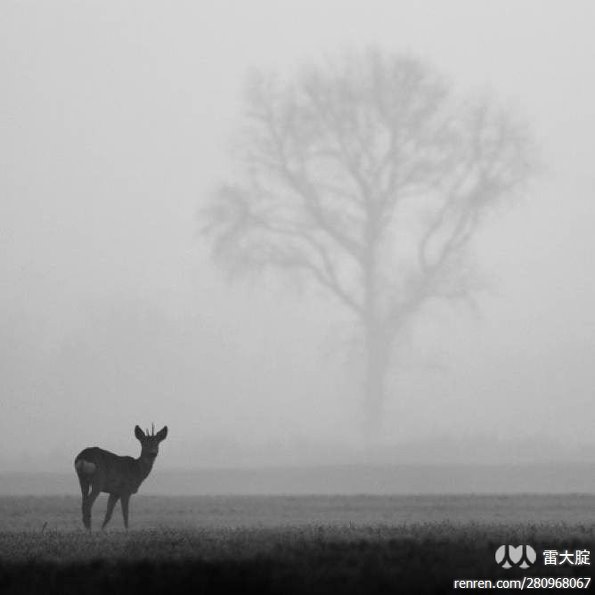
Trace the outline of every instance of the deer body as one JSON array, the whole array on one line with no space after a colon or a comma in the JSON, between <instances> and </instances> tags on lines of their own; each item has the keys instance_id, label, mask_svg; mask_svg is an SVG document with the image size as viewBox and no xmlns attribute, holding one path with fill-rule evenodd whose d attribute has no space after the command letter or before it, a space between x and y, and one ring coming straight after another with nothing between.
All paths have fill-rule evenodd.
<instances>
[{"instance_id":1,"label":"deer body","mask_svg":"<svg viewBox=\"0 0 595 595\"><path fill-rule=\"evenodd\" d=\"M75 459L75 469L80 483L82 495L82 510L83 524L87 529L91 529L91 509L95 500L102 491L109 494L107 509L102 528L106 526L111 518L115 504L120 500L122 508L124 524L128 529L128 508L130 496L138 491L139 487L152 470L153 464L158 453L159 444L167 435L167 425L156 434L145 433L136 425L134 434L141 443L142 450L138 459L128 456L120 456L98 447L92 447L86 448L79 453Z\"/></svg>"}]
</instances>

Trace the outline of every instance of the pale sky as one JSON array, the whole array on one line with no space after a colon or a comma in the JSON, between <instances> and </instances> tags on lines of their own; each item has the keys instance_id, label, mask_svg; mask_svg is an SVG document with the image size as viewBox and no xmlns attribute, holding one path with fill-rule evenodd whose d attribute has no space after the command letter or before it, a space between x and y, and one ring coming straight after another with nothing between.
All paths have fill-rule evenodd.
<instances>
[{"instance_id":1,"label":"pale sky","mask_svg":"<svg viewBox=\"0 0 595 595\"><path fill-rule=\"evenodd\" d=\"M262 285L229 284L208 258L208 247L198 234L197 212L210 193L231 172L234 134L241 122L242 88L252 68L286 72L346 48L371 46L416 54L435 66L462 92L489 92L527 117L535 132L542 168L521 202L493 217L478 238L476 258L493 291L480 299L480 317L460 309L431 312L402 344L388 406L383 440L405 460L441 457L459 460L595 460L592 430L595 414L595 277L593 269L595 205L595 78L594 3L587 1L348 1L160 2L3 0L0 4L0 297L3 390L0 399L0 470L31 466L69 468L78 449L96 444L123 454L136 454L133 425L168 424L171 432L161 454L165 466L310 462L357 449L358 379L351 364L358 351L332 302L312 300Z\"/></svg>"}]
</instances>

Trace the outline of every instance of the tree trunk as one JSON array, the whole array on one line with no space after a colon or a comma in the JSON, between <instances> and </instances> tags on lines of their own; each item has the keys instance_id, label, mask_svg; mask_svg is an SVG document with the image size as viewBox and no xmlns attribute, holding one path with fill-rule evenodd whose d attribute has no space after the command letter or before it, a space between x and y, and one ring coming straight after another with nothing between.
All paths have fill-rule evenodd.
<instances>
[{"instance_id":1,"label":"tree trunk","mask_svg":"<svg viewBox=\"0 0 595 595\"><path fill-rule=\"evenodd\" d=\"M386 333L372 325L367 325L365 330L366 336L366 362L364 382L364 435L367 445L373 444L377 439L382 428L382 421L386 387L386 380L389 364L389 357L390 345L386 337Z\"/></svg>"},{"instance_id":2,"label":"tree trunk","mask_svg":"<svg viewBox=\"0 0 595 595\"><path fill-rule=\"evenodd\" d=\"M364 385L364 436L368 449L377 441L382 425L383 408L385 397L385 383L389 360L389 341L380 307L378 286L380 282L378 268L378 256L377 252L381 242L381 232L378 202L371 196L367 196L367 215L363 241L365 247L363 255L362 267L364 287L364 314L362 319L365 336L365 347L366 351Z\"/></svg>"}]
</instances>

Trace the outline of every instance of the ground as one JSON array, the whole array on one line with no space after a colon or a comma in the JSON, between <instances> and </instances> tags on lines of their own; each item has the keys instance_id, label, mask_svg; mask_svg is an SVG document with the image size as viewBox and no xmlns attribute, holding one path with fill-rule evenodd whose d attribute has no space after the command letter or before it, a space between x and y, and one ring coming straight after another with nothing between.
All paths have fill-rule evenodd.
<instances>
[{"instance_id":1,"label":"ground","mask_svg":"<svg viewBox=\"0 0 595 595\"><path fill-rule=\"evenodd\" d=\"M452 593L454 579L506 579L522 577L591 577L591 566L544 566L544 550L575 551L595 548L595 496L441 496L159 497L138 495L132 499L131 532L124 532L119 510L105 533L98 530L105 510L105 498L99 499L94 508L94 532L88 533L82 529L78 497L0 497L0 593L116 593L142 589L144 593L245 593L250 586L262 593ZM527 570L498 568L493 555L501 544L531 544L539 554L535 566Z\"/></svg>"}]
</instances>

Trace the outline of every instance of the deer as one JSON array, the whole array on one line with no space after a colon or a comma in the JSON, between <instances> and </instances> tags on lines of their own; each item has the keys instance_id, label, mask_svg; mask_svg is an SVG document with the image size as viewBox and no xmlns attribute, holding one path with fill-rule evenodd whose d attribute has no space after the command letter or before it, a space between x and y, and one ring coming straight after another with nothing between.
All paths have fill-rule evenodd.
<instances>
[{"instance_id":1,"label":"deer","mask_svg":"<svg viewBox=\"0 0 595 595\"><path fill-rule=\"evenodd\" d=\"M141 444L141 453L137 459L129 456L120 456L98 447L88 447L81 451L76 457L74 462L75 470L79 480L82 494L82 520L85 528L91 531L91 510L94 503L100 493L104 492L109 494L105 518L102 525L102 530L106 527L112 516L115 505L120 500L125 529L128 530L129 502L131 495L137 493L140 486L150 473L159 451L159 444L167 437L168 429L165 425L156 435L153 423L151 435L147 429L145 433L137 424L134 429L134 434Z\"/></svg>"}]
</instances>

